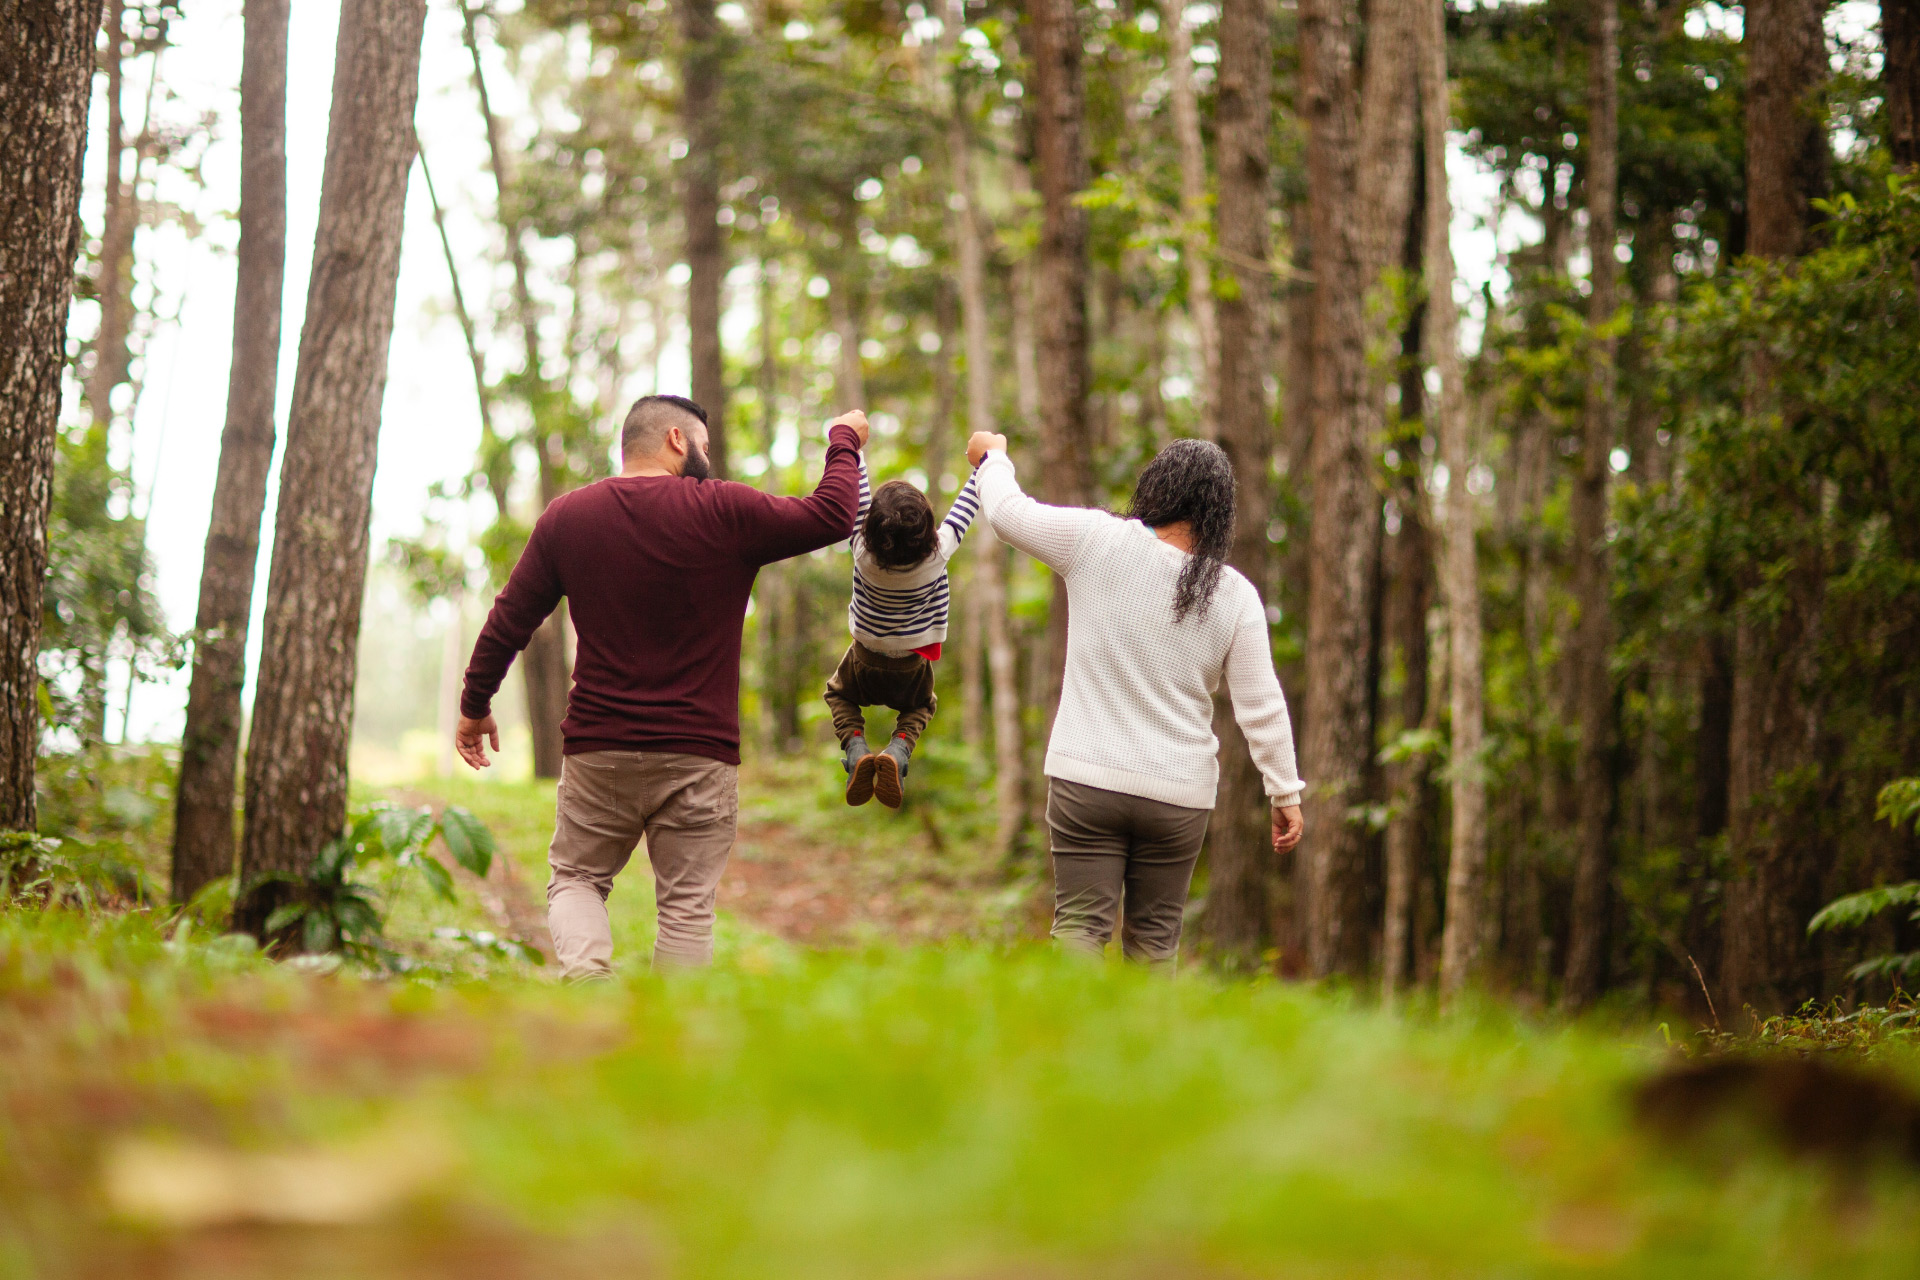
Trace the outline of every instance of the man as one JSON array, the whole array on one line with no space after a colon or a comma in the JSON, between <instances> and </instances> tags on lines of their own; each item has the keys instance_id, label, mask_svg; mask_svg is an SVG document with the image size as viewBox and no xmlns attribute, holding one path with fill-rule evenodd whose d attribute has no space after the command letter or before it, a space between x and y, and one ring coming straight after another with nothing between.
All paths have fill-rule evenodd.
<instances>
[{"instance_id":1,"label":"man","mask_svg":"<svg viewBox=\"0 0 1920 1280\"><path fill-rule=\"evenodd\" d=\"M564 977L610 977L613 944L604 900L643 834L654 872L657 916L656 967L708 963L717 887L734 839L737 811L739 657L747 601L759 567L849 538L858 501L858 454L869 436L865 414L855 410L831 422L823 477L809 498L778 497L709 477L705 410L685 397L651 394L632 405L621 430L622 474L561 496L546 508L483 627L466 674L455 746L472 768L485 768L500 742L489 707L514 657L565 596L577 640L554 837L550 848L549 925Z\"/></svg>"}]
</instances>

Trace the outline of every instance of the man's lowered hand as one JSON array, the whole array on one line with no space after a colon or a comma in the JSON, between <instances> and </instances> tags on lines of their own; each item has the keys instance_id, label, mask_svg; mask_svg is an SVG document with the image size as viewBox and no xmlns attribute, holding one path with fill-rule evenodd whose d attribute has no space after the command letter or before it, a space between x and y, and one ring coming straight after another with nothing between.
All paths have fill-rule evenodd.
<instances>
[{"instance_id":1,"label":"man's lowered hand","mask_svg":"<svg viewBox=\"0 0 1920 1280\"><path fill-rule=\"evenodd\" d=\"M487 754L488 744L495 753L500 750L499 732L494 717L490 714L477 720L461 715L455 733L455 743L458 754L471 767L477 770L490 767L491 762Z\"/></svg>"}]
</instances>

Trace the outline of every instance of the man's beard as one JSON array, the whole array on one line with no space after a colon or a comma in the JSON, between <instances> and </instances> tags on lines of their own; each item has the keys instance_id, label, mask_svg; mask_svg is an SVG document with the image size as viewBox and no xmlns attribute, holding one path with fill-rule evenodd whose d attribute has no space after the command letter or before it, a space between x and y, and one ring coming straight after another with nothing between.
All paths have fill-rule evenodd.
<instances>
[{"instance_id":1,"label":"man's beard","mask_svg":"<svg viewBox=\"0 0 1920 1280\"><path fill-rule=\"evenodd\" d=\"M710 460L704 451L693 440L687 440L688 450L681 473L683 477L698 480L704 480L711 477Z\"/></svg>"}]
</instances>

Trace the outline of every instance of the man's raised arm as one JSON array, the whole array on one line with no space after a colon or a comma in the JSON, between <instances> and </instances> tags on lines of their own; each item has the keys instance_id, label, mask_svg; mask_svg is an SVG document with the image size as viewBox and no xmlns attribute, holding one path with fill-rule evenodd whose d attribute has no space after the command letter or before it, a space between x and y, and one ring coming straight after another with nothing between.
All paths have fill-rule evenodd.
<instances>
[{"instance_id":1,"label":"man's raised arm","mask_svg":"<svg viewBox=\"0 0 1920 1280\"><path fill-rule=\"evenodd\" d=\"M534 633L559 604L563 592L545 547L554 510L551 506L536 523L527 544L493 606L475 644L460 700L460 723L456 732L456 748L468 763L477 769L489 765L482 740L489 739L493 750L499 751L498 733L491 716L490 705L515 657L528 645Z\"/></svg>"},{"instance_id":2,"label":"man's raised arm","mask_svg":"<svg viewBox=\"0 0 1920 1280\"><path fill-rule=\"evenodd\" d=\"M823 474L813 493L805 497L784 497L766 494L746 486L731 486L740 498L736 514L747 560L760 565L797 556L848 538L852 533L859 501L860 475L859 455L869 435L865 413L855 410L829 423L829 442Z\"/></svg>"}]
</instances>

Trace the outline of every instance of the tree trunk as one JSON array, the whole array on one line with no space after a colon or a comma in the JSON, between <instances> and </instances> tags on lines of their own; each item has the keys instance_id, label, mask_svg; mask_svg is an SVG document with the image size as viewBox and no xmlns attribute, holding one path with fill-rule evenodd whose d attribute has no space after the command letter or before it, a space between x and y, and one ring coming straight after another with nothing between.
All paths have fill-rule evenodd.
<instances>
[{"instance_id":1,"label":"tree trunk","mask_svg":"<svg viewBox=\"0 0 1920 1280\"><path fill-rule=\"evenodd\" d=\"M867 397L860 346L861 342L860 308L858 300L851 296L853 287L847 272L841 272L829 295L829 315L839 342L835 371L836 413L865 407Z\"/></svg>"},{"instance_id":2,"label":"tree trunk","mask_svg":"<svg viewBox=\"0 0 1920 1280\"><path fill-rule=\"evenodd\" d=\"M1362 896L1363 834L1347 817L1348 807L1359 802L1372 751L1366 714L1372 583L1379 519L1371 456L1378 415L1366 353L1367 328L1360 237L1354 217L1359 130L1354 48L1358 25L1349 0L1301 0L1299 19L1313 267L1313 434L1311 452L1312 500L1303 772L1311 781L1306 804L1307 837L1300 856L1306 872L1299 903L1309 970L1317 976L1363 969L1368 933Z\"/></svg>"},{"instance_id":3,"label":"tree trunk","mask_svg":"<svg viewBox=\"0 0 1920 1280\"><path fill-rule=\"evenodd\" d=\"M32 830L36 821L34 769L40 737L38 656L47 558L47 534L68 313L80 228L78 209L97 32L101 13L100 0L42 0L30 21L18 15L0 23L0 171L10 175L0 194L0 705L6 712L0 735L0 830Z\"/></svg>"},{"instance_id":4,"label":"tree trunk","mask_svg":"<svg viewBox=\"0 0 1920 1280\"><path fill-rule=\"evenodd\" d=\"M1400 732L1438 730L1438 699L1430 696L1431 657L1428 630L1436 561L1424 481L1416 456L1403 460L1392 478L1399 524L1386 557L1390 583L1384 625L1401 673L1396 721ZM1391 1005L1411 977L1415 956L1414 913L1418 883L1425 863L1432 757L1424 750L1388 764L1385 778L1390 811L1385 838L1381 984L1382 1000ZM1398 439L1404 449L1418 449L1417 438L1426 432L1423 371L1411 358L1400 361ZM1403 264L1410 278L1419 276L1424 258L1425 195L1421 164L1413 172L1414 195L1403 245ZM1426 318L1425 303L1416 300L1400 338L1400 351L1409 355L1422 349ZM1413 33L1417 58L1421 39L1417 26Z\"/></svg>"},{"instance_id":5,"label":"tree trunk","mask_svg":"<svg viewBox=\"0 0 1920 1280\"><path fill-rule=\"evenodd\" d=\"M1612 322L1616 306L1616 227L1619 0L1594 0L1594 43L1590 52L1588 157L1585 177L1590 267L1588 362L1580 469L1571 494L1576 602L1579 614L1572 661L1580 734L1576 771L1576 843L1569 947L1563 997L1572 1008L1584 1007L1598 998L1606 984L1610 931L1614 783L1611 755L1614 733L1614 695L1610 668L1610 557L1605 540L1611 455L1615 434L1615 339L1600 332Z\"/></svg>"},{"instance_id":6,"label":"tree trunk","mask_svg":"<svg viewBox=\"0 0 1920 1280\"><path fill-rule=\"evenodd\" d=\"M1406 72L1418 53L1419 0L1373 0L1366 6L1366 50L1361 89L1356 187L1359 194L1362 281L1367 291L1379 290L1385 270L1401 263L1413 193L1417 84ZM1375 341L1382 347L1391 336L1382 326L1392 318L1392 308L1376 304Z\"/></svg>"},{"instance_id":7,"label":"tree trunk","mask_svg":"<svg viewBox=\"0 0 1920 1280\"><path fill-rule=\"evenodd\" d=\"M1398 719L1402 730L1437 730L1437 700L1429 696L1429 659L1427 630L1435 552L1418 489L1417 471L1400 493L1401 525L1393 546L1393 588L1386 622L1403 670ZM1413 971L1415 893L1424 858L1431 756L1423 752L1391 765L1388 780L1392 809L1386 835L1386 889L1383 915L1382 996L1388 1003L1395 999Z\"/></svg>"},{"instance_id":8,"label":"tree trunk","mask_svg":"<svg viewBox=\"0 0 1920 1280\"><path fill-rule=\"evenodd\" d=\"M1779 784L1811 761L1817 721L1806 676L1817 637L1822 579L1816 545L1797 553L1781 588L1788 604L1772 621L1736 602L1728 769L1728 880L1723 911L1723 981L1729 1005L1765 1016L1818 992L1817 975L1809 970L1804 928L1817 899L1819 854L1798 787L1783 795ZM1748 250L1755 257L1790 258L1801 254L1814 200L1827 190L1827 141L1817 96L1828 75L1821 0L1767 0L1749 5L1745 22ZM1751 416L1777 412L1768 361L1757 357L1750 363L1744 412ZM1818 526L1819 496L1809 490L1802 495L1810 528ZM1760 584L1752 579L1736 584L1742 593Z\"/></svg>"},{"instance_id":9,"label":"tree trunk","mask_svg":"<svg viewBox=\"0 0 1920 1280\"><path fill-rule=\"evenodd\" d=\"M171 889L175 902L187 902L208 882L234 873L236 849L233 812L247 643L262 519L275 437L275 404L281 336L286 240L286 97L290 0L246 0L241 81L242 159L239 248L228 403L200 583L193 665L182 745L172 857Z\"/></svg>"},{"instance_id":10,"label":"tree trunk","mask_svg":"<svg viewBox=\"0 0 1920 1280\"><path fill-rule=\"evenodd\" d=\"M686 257L689 269L688 314L692 398L706 410L709 418L711 472L719 479L728 475L724 365L720 331L726 256L719 214L718 153L721 127L722 33L716 17L714 0L677 0L682 38L682 115L686 136L682 197Z\"/></svg>"},{"instance_id":11,"label":"tree trunk","mask_svg":"<svg viewBox=\"0 0 1920 1280\"><path fill-rule=\"evenodd\" d=\"M534 633L521 657L531 740L533 777L554 780L560 776L564 754L564 738L561 727L566 714L571 680L566 631L566 610L564 601Z\"/></svg>"},{"instance_id":12,"label":"tree trunk","mask_svg":"<svg viewBox=\"0 0 1920 1280\"><path fill-rule=\"evenodd\" d=\"M1699 692L1700 707L1695 746L1695 835L1702 842L1718 837L1727 826L1733 683L1731 641L1724 633L1710 635L1702 646ZM1718 612L1724 616L1725 603Z\"/></svg>"},{"instance_id":13,"label":"tree trunk","mask_svg":"<svg viewBox=\"0 0 1920 1280\"><path fill-rule=\"evenodd\" d=\"M343 828L358 635L366 573L371 492L394 311L407 179L414 155L413 112L418 92L424 0L345 0L341 10L326 161L305 320L290 412L265 616L262 657L246 764L242 874L249 881L269 873L306 874L317 851ZM256 933L285 890L270 887L248 894L237 920Z\"/></svg>"},{"instance_id":14,"label":"tree trunk","mask_svg":"<svg viewBox=\"0 0 1920 1280\"><path fill-rule=\"evenodd\" d=\"M457 262L446 225L445 210L438 196L426 154L415 139L424 182L449 278L456 319L461 329L475 383L476 399L483 439L482 450L490 454L497 435L492 416L492 394L486 377L484 357L479 345L476 325L462 286ZM502 495L495 493L496 506L500 506Z\"/></svg>"},{"instance_id":15,"label":"tree trunk","mask_svg":"<svg viewBox=\"0 0 1920 1280\"><path fill-rule=\"evenodd\" d=\"M1166 10L1171 111L1179 157L1183 248L1188 308L1199 354L1200 374L1196 393L1202 437L1215 438L1218 432L1219 337L1211 277L1211 238L1209 234L1207 170L1196 94L1192 77L1192 41L1182 5L1174 4Z\"/></svg>"},{"instance_id":16,"label":"tree trunk","mask_svg":"<svg viewBox=\"0 0 1920 1280\"><path fill-rule=\"evenodd\" d=\"M1747 99L1746 103L1748 254L1777 259L1801 254L1806 231L1816 216L1810 202L1827 194L1829 158L1823 111L1818 110L1817 92L1829 77L1823 23L1825 0L1757 0L1747 6L1743 45L1747 64Z\"/></svg>"},{"instance_id":17,"label":"tree trunk","mask_svg":"<svg viewBox=\"0 0 1920 1280\"><path fill-rule=\"evenodd\" d=\"M1221 57L1216 106L1219 184L1218 240L1235 288L1218 300L1218 378L1216 404L1220 444L1229 456L1237 481L1236 524L1230 563L1262 589L1269 580L1272 554L1267 532L1271 509L1272 427L1264 389L1265 303L1272 286L1268 269L1269 149L1271 38L1268 0L1222 0L1219 33ZM1232 714L1216 714L1221 744L1219 795L1210 825L1206 934L1220 961L1238 969L1256 967L1270 935L1270 883L1274 865L1268 808L1261 776Z\"/></svg>"},{"instance_id":18,"label":"tree trunk","mask_svg":"<svg viewBox=\"0 0 1920 1280\"><path fill-rule=\"evenodd\" d=\"M956 291L965 346L967 413L961 425L964 439L979 430L992 430L991 401L975 406L982 392L990 397L991 384L984 309L985 274L982 250L973 225L971 140L968 113L960 78L956 72L948 85L946 142L949 179L948 234L958 262L954 292L942 289L940 382L941 426L946 430L953 407L954 333L949 301ZM985 607L992 590L982 579L999 566L982 564L991 552L978 552L967 579L959 658L962 686L962 739L969 747L982 747L986 736ZM959 32L965 28L965 0L949 3L942 15L942 56L951 61L959 50ZM983 520L974 532L976 545L992 540L991 530ZM974 345L976 322L979 328L980 347Z\"/></svg>"},{"instance_id":19,"label":"tree trunk","mask_svg":"<svg viewBox=\"0 0 1920 1280\"><path fill-rule=\"evenodd\" d=\"M783 755L797 750L800 744L798 691L788 673L794 662L787 641L794 606L791 576L797 566L778 562L762 568L755 594L759 612L763 698L769 746ZM761 449L770 462L778 424L779 369L776 336L775 263L762 254L757 274L758 350L757 386L760 404Z\"/></svg>"},{"instance_id":20,"label":"tree trunk","mask_svg":"<svg viewBox=\"0 0 1920 1280\"><path fill-rule=\"evenodd\" d=\"M1087 506L1095 499L1087 397L1091 381L1087 321L1088 239L1086 212L1076 201L1091 181L1083 144L1084 98L1081 37L1074 0L1024 0L1025 36L1032 74L1030 108L1041 216L1034 294L1039 389L1040 497L1054 505ZM1065 586L1055 575L1048 627L1049 673L1046 702L1048 731L1057 708L1065 665L1068 610Z\"/></svg>"},{"instance_id":21,"label":"tree trunk","mask_svg":"<svg viewBox=\"0 0 1920 1280\"><path fill-rule=\"evenodd\" d=\"M84 392L94 424L103 430L112 420L112 391L129 380L132 359L130 341L133 317L132 282L134 240L139 221L137 198L138 159L136 153L135 180L126 177L126 155L132 148L127 137L123 101L127 43L124 33L125 0L109 0L103 25L106 37L103 55L107 109L101 250L94 284L100 317Z\"/></svg>"},{"instance_id":22,"label":"tree trunk","mask_svg":"<svg viewBox=\"0 0 1920 1280\"><path fill-rule=\"evenodd\" d=\"M1887 142L1895 169L1908 174L1920 167L1920 0L1881 0L1881 40L1884 58L1881 79L1887 122Z\"/></svg>"},{"instance_id":23,"label":"tree trunk","mask_svg":"<svg viewBox=\"0 0 1920 1280\"><path fill-rule=\"evenodd\" d=\"M963 561L959 567L964 576L956 596L962 599L959 626L958 666L963 700L961 737L965 746L977 750L986 745L988 711L985 660L985 621L976 559L971 565ZM980 529L973 535L979 539L988 530Z\"/></svg>"},{"instance_id":24,"label":"tree trunk","mask_svg":"<svg viewBox=\"0 0 1920 1280\"><path fill-rule=\"evenodd\" d=\"M549 442L544 436L539 407L545 382L537 310L531 293L529 260L525 244L528 221L516 205L502 124L492 108L477 27L478 11L462 1L463 37L473 64L473 81L488 146L489 165L496 184L496 216L506 243L513 276L513 310L523 347L522 390L530 412L530 434L540 473L539 499L542 509L559 494L560 485ZM570 678L567 656L566 610L558 609L536 631L520 660L525 685L535 778L557 779L565 749L561 726L567 712ZM503 515L505 493L495 496Z\"/></svg>"},{"instance_id":25,"label":"tree trunk","mask_svg":"<svg viewBox=\"0 0 1920 1280\"><path fill-rule=\"evenodd\" d=\"M1446 166L1446 135L1449 107L1443 0L1427 0L1418 60L1424 147L1426 215L1427 336L1432 365L1440 381L1437 416L1441 458L1448 471L1442 578L1449 618L1452 825L1442 946L1440 986L1443 1000L1457 996L1478 974L1485 918L1487 841L1483 721L1483 679L1475 504L1467 484L1470 462L1465 396L1458 345L1458 316L1453 294L1454 264L1450 242L1451 203Z\"/></svg>"},{"instance_id":26,"label":"tree trunk","mask_svg":"<svg viewBox=\"0 0 1920 1280\"><path fill-rule=\"evenodd\" d=\"M1021 707L1014 640L1007 609L1006 552L986 521L978 521L971 533L974 544L972 610L983 632L987 681L990 689L995 770L996 852L1003 858L1010 850L1022 824L1024 780ZM968 108L956 73L948 129L948 155L954 201L949 202L958 267L958 287L965 360L968 434L996 430L993 408L993 362L987 294L987 238L977 203ZM964 0L949 0L946 25L955 44L965 23Z\"/></svg>"},{"instance_id":27,"label":"tree trunk","mask_svg":"<svg viewBox=\"0 0 1920 1280\"><path fill-rule=\"evenodd\" d=\"M1036 706L1043 712L1041 730L1030 742L1020 736L1025 815L1015 827L1027 823L1043 834L1046 830L1047 783L1044 774L1044 754L1055 706L1048 702L1050 664L1047 657L1047 632L1014 627L1009 617L1009 672L1024 692L1009 703L1015 707ZM1038 425L1042 419L1034 313L1033 261L1028 258L1014 262L1008 283L1010 310L1009 326L1015 374L1015 402L1019 422ZM999 560L1009 600L1013 591L1007 557ZM1016 168L1012 174L1016 185L1024 171ZM1022 724L1019 711L1013 711L1014 724ZM996 740L996 755L1007 749ZM999 714L999 692L996 687L996 718Z\"/></svg>"}]
</instances>

